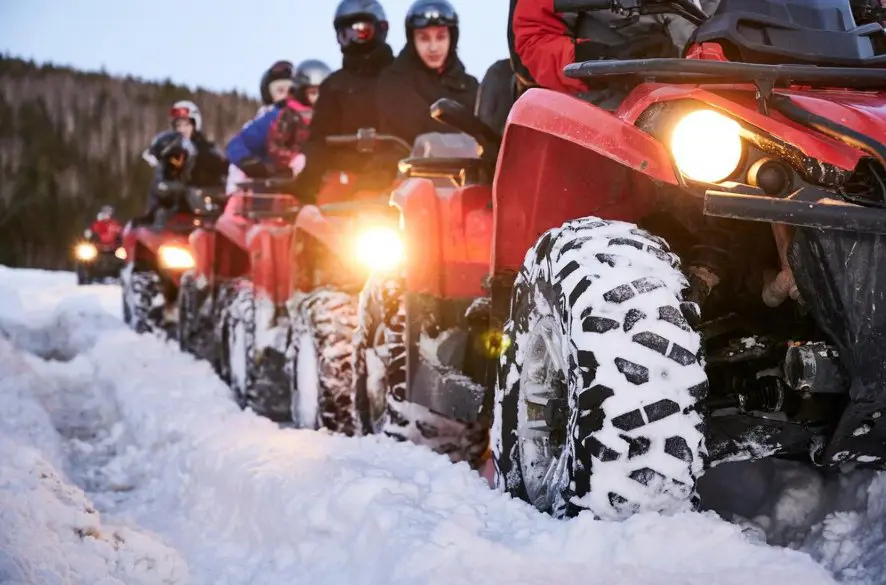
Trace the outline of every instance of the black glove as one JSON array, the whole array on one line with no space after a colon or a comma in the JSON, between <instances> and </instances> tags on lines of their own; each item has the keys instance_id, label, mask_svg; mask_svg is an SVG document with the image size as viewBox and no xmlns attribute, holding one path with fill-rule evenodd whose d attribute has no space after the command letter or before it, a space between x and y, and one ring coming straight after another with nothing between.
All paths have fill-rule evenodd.
<instances>
[{"instance_id":1,"label":"black glove","mask_svg":"<svg viewBox=\"0 0 886 585\"><path fill-rule=\"evenodd\" d=\"M266 178L270 177L270 173L266 164L256 157L250 157L235 165L246 174L249 178L258 179Z\"/></svg>"}]
</instances>

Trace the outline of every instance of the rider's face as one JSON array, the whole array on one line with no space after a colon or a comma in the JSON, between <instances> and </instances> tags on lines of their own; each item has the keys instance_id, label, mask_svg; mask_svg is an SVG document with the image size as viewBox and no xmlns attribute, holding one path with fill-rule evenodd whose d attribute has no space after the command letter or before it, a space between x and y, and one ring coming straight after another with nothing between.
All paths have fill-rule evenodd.
<instances>
[{"instance_id":1,"label":"rider's face","mask_svg":"<svg viewBox=\"0 0 886 585\"><path fill-rule=\"evenodd\" d=\"M305 89L305 96L309 104L312 106L314 105L319 97L319 87L315 86L310 86Z\"/></svg>"},{"instance_id":2,"label":"rider's face","mask_svg":"<svg viewBox=\"0 0 886 585\"><path fill-rule=\"evenodd\" d=\"M430 69L439 71L443 68L449 54L451 40L449 28L444 26L436 26L416 30L414 34L414 43L418 54L423 63Z\"/></svg>"},{"instance_id":3,"label":"rider's face","mask_svg":"<svg viewBox=\"0 0 886 585\"><path fill-rule=\"evenodd\" d=\"M193 123L189 119L185 118L180 118L175 120L174 127L175 130L183 135L186 139L190 139L193 137L194 129L195 129Z\"/></svg>"},{"instance_id":4,"label":"rider's face","mask_svg":"<svg viewBox=\"0 0 886 585\"><path fill-rule=\"evenodd\" d=\"M285 79L283 80L278 80L274 81L269 84L269 92L274 103L276 103L284 100L288 97L290 89L293 84L292 80Z\"/></svg>"}]
</instances>

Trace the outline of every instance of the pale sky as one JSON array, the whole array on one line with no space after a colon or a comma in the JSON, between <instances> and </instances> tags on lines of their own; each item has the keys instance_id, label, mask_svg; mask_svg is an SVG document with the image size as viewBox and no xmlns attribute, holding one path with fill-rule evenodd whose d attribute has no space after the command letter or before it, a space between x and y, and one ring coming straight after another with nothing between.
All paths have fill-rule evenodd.
<instances>
[{"instance_id":1,"label":"pale sky","mask_svg":"<svg viewBox=\"0 0 886 585\"><path fill-rule=\"evenodd\" d=\"M130 74L152 80L172 79L176 83L216 90L239 89L257 97L260 74L276 59L288 59L295 62L310 58L324 59L334 70L340 67L341 57L331 24L337 1L331 0L29 0L0 0L0 52L94 71L103 67L111 74ZM460 55L471 74L481 79L488 65L507 56L507 0L450 0L459 12L461 20ZM404 43L404 13L413 0L381 0L392 26L388 39L396 54Z\"/></svg>"}]
</instances>

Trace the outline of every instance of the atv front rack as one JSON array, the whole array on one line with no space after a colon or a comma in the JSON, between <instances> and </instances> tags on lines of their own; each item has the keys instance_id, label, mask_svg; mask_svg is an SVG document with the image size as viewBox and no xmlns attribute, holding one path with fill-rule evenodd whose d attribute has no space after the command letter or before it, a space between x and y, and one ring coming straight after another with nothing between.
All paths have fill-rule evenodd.
<instances>
[{"instance_id":1,"label":"atv front rack","mask_svg":"<svg viewBox=\"0 0 886 585\"><path fill-rule=\"evenodd\" d=\"M801 85L820 87L862 89L886 89L886 69L851 67L825 67L789 64L785 65L772 65L676 58L656 58L652 59L590 61L567 65L564 71L568 78L590 80L628 78L674 84L771 83L778 86Z\"/></svg>"}]
</instances>

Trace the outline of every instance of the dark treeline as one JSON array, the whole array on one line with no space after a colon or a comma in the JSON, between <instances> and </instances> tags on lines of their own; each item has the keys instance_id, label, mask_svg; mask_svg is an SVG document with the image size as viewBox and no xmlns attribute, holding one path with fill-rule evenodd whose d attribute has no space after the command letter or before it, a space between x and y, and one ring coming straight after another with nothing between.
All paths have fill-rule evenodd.
<instances>
[{"instance_id":1,"label":"dark treeline","mask_svg":"<svg viewBox=\"0 0 886 585\"><path fill-rule=\"evenodd\" d=\"M168 127L168 107L177 99L191 99L202 108L206 133L222 145L257 110L258 102L238 93L217 93L165 83L148 82L131 77L121 78L101 73L82 72L64 67L41 65L0 55L0 264L21 267L60 268L70 267L70 250L85 225L104 203L114 205L123 220L143 211L152 169L141 158L141 154L156 133Z\"/></svg>"}]
</instances>

